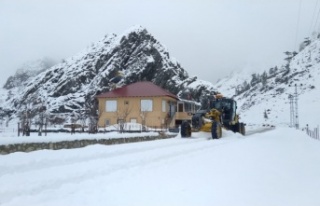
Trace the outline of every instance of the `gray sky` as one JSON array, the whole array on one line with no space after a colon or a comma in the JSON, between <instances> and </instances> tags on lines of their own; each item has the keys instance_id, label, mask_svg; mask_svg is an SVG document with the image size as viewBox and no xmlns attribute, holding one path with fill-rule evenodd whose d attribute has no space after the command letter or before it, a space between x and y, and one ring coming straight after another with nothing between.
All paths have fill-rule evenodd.
<instances>
[{"instance_id":1,"label":"gray sky","mask_svg":"<svg viewBox=\"0 0 320 206\"><path fill-rule=\"evenodd\" d=\"M204 80L215 82L219 78L226 76L232 71L239 71L243 69L260 72L281 63L284 56L283 52L288 51L298 50L298 45L306 37L311 36L312 31L317 30L320 23L320 0L156 0L35 0L0 0L0 73L0 84L3 85L6 79L16 71L24 62L45 57L50 57L60 60L71 56L84 49L93 42L100 40L105 34L112 33L120 34L132 26L139 25L144 27L167 48L172 57L176 58L191 76L195 75Z\"/></svg>"}]
</instances>

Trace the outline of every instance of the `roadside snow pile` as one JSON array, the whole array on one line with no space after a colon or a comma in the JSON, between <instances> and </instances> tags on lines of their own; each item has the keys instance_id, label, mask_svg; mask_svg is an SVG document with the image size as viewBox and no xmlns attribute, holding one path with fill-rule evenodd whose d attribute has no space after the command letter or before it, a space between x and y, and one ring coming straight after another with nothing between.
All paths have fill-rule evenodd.
<instances>
[{"instance_id":1,"label":"roadside snow pile","mask_svg":"<svg viewBox=\"0 0 320 206\"><path fill-rule=\"evenodd\" d=\"M107 132L107 133L90 134L86 133L78 133L74 134L62 133L48 133L47 136L36 136L37 134L32 132L31 136L25 137L27 136L13 137L0 137L0 145L16 144L21 143L38 143L47 142L45 143L52 142L70 141L79 140L83 140L104 139L109 139L124 138L133 137L154 136L159 136L159 132L152 132L132 133Z\"/></svg>"},{"instance_id":2,"label":"roadside snow pile","mask_svg":"<svg viewBox=\"0 0 320 206\"><path fill-rule=\"evenodd\" d=\"M131 138L149 136L159 136L159 131L164 131L160 129L156 129L145 127L140 124L136 123L124 123L123 126L125 133L120 133L120 125L116 124L117 125L111 125L103 129L99 129L100 133L94 134L82 133L78 132L82 129L81 128L76 130L79 131L74 134L63 132L52 132L45 134L45 132L42 132L42 136L38 136L38 132L34 132L29 136L18 136L17 132L13 128L4 130L0 134L0 145L16 144L21 143L39 143L46 142L44 143L53 142L70 141L79 140L108 139L127 138ZM177 133L175 133L165 132L169 135L173 135ZM49 130L53 130L52 128L48 128ZM58 130L60 128L54 128Z\"/></svg>"}]
</instances>

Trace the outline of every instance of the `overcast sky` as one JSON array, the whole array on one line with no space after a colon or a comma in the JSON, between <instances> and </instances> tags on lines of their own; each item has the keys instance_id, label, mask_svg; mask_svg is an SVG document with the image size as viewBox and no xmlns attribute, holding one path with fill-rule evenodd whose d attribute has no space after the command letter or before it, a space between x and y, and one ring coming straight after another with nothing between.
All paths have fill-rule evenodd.
<instances>
[{"instance_id":1,"label":"overcast sky","mask_svg":"<svg viewBox=\"0 0 320 206\"><path fill-rule=\"evenodd\" d=\"M120 34L132 26L139 25L144 27L167 48L172 57L176 58L191 76L195 75L204 80L215 82L219 78L226 76L232 71L240 71L244 69L259 72L281 63L284 56L283 52L288 51L298 50L298 45L306 37L311 36L312 31L317 30L320 23L320 0L156 0L44 0L0 0L0 84L3 85L6 79L16 71L24 62L38 59L44 57L50 57L59 60L70 57L85 48L93 42L100 40L105 34L112 33Z\"/></svg>"}]
</instances>

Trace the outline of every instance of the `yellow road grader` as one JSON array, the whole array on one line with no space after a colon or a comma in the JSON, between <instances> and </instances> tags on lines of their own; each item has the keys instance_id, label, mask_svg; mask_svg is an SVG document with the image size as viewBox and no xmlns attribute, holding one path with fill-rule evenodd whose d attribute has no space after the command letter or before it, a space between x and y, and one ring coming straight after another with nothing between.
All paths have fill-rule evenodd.
<instances>
[{"instance_id":1,"label":"yellow road grader","mask_svg":"<svg viewBox=\"0 0 320 206\"><path fill-rule=\"evenodd\" d=\"M191 121L183 121L181 125L181 137L191 137L192 132L204 131L205 132L211 132L213 139L219 139L222 135L222 128L245 135L245 124L239 121L239 116L236 112L237 108L237 104L235 100L228 98L224 97L220 94L208 96L202 99L201 104L201 108L192 116Z\"/></svg>"}]
</instances>

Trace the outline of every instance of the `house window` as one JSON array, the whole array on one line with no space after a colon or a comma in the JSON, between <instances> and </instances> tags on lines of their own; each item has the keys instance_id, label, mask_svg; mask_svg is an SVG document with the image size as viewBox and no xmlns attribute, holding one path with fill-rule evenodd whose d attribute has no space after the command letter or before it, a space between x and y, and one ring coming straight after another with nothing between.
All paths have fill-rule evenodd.
<instances>
[{"instance_id":1,"label":"house window","mask_svg":"<svg viewBox=\"0 0 320 206\"><path fill-rule=\"evenodd\" d=\"M141 100L141 111L145 111L150 112L148 111L153 111L153 101L148 99L144 99L146 100Z\"/></svg>"},{"instance_id":2,"label":"house window","mask_svg":"<svg viewBox=\"0 0 320 206\"><path fill-rule=\"evenodd\" d=\"M106 103L106 112L116 112L117 110L117 101L115 100L107 100Z\"/></svg>"},{"instance_id":3,"label":"house window","mask_svg":"<svg viewBox=\"0 0 320 206\"><path fill-rule=\"evenodd\" d=\"M185 108L185 112L193 112L194 110L194 104L192 103L185 102L184 106Z\"/></svg>"},{"instance_id":4,"label":"house window","mask_svg":"<svg viewBox=\"0 0 320 206\"><path fill-rule=\"evenodd\" d=\"M162 100L162 112L166 112L167 111L166 108L166 101L164 100Z\"/></svg>"},{"instance_id":5,"label":"house window","mask_svg":"<svg viewBox=\"0 0 320 206\"><path fill-rule=\"evenodd\" d=\"M105 126L109 126L110 125L110 121L111 120L107 119L105 121Z\"/></svg>"},{"instance_id":6,"label":"house window","mask_svg":"<svg viewBox=\"0 0 320 206\"><path fill-rule=\"evenodd\" d=\"M133 123L137 123L137 119L135 118L133 118L129 120L131 121L129 122Z\"/></svg>"}]
</instances>

